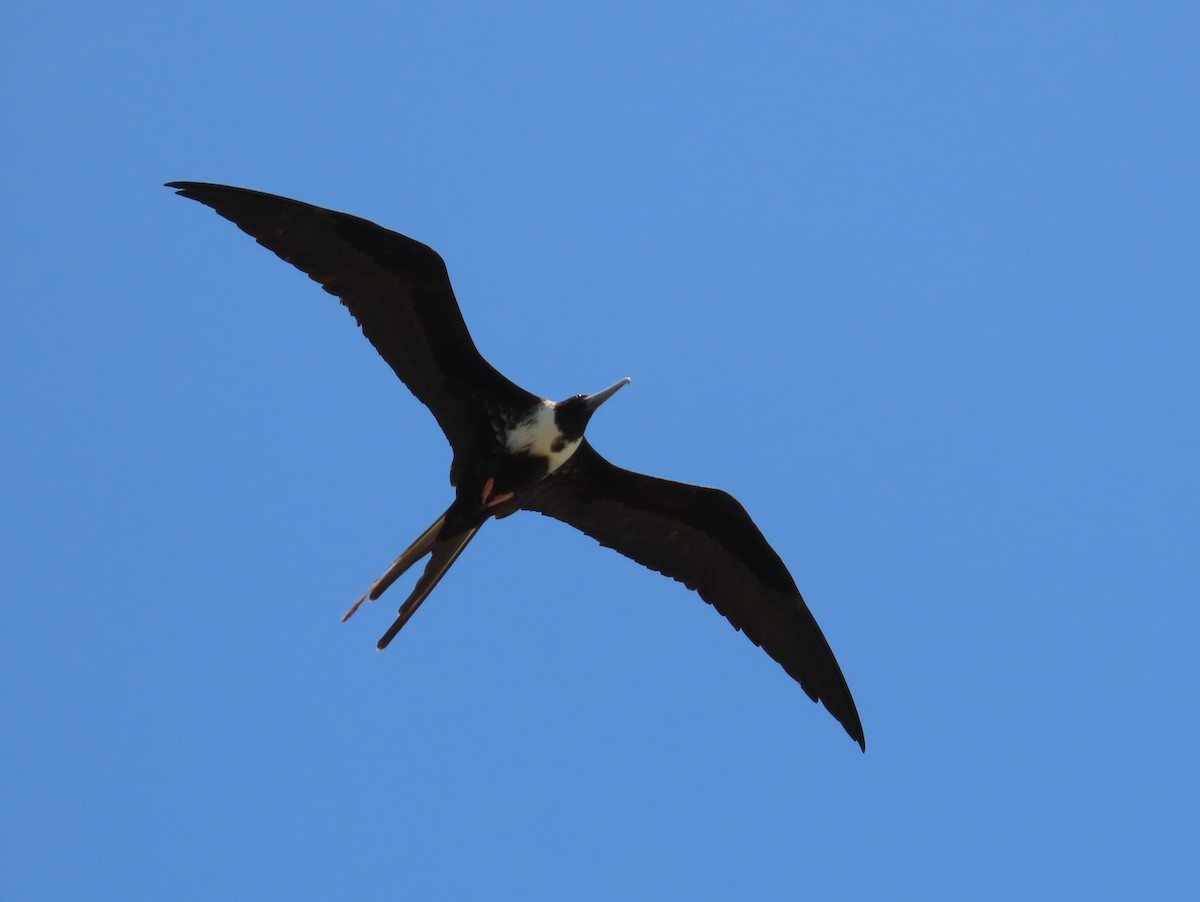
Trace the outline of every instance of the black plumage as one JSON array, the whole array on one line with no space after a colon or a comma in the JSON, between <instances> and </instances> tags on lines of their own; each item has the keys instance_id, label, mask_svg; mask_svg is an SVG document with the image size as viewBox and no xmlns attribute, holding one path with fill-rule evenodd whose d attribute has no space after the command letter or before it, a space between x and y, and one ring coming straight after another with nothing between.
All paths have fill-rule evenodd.
<instances>
[{"instance_id":1,"label":"black plumage","mask_svg":"<svg viewBox=\"0 0 1200 902\"><path fill-rule=\"evenodd\" d=\"M720 490L674 482L628 471L606 461L582 436L593 411L629 380L593 395L581 395L553 404L519 387L495 370L478 352L464 322L441 257L425 245L360 218L257 191L195 182L170 182L180 195L207 205L337 296L356 318L365 335L413 394L431 410L451 445L455 501L390 567L346 613L347 619L364 600L377 598L395 579L428 553L430 562L378 647L386 647L487 519L529 509L568 523L610 548L693 589L781 665L815 702L819 699L861 747L866 744L855 705L837 661L784 564L735 497Z\"/></svg>"}]
</instances>

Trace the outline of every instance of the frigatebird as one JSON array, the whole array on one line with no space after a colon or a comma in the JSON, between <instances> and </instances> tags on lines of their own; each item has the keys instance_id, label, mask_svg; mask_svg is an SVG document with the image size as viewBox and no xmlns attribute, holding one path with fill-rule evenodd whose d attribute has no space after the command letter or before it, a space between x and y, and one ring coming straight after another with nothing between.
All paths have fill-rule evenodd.
<instances>
[{"instance_id":1,"label":"frigatebird","mask_svg":"<svg viewBox=\"0 0 1200 902\"><path fill-rule=\"evenodd\" d=\"M451 444L454 501L388 568L346 612L343 622L366 600L375 600L414 563L429 555L427 567L376 647L385 649L489 518L503 518L521 510L533 511L567 523L614 550L693 589L784 668L814 702L820 700L865 752L865 738L853 698L831 649L787 569L740 503L727 492L635 473L606 461L583 436L594 411L629 381L628 377L601 391L552 402L517 386L485 361L468 332L441 257L426 245L357 217L254 190L179 180L166 186L209 207L336 296L356 319L366 337L415 396L430 409Z\"/></svg>"}]
</instances>

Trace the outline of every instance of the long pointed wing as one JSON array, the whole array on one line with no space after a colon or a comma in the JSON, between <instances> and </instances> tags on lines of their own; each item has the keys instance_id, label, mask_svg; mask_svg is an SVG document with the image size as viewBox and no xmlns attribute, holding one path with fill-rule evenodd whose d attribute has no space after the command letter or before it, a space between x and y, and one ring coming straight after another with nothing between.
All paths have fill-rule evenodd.
<instances>
[{"instance_id":1,"label":"long pointed wing","mask_svg":"<svg viewBox=\"0 0 1200 902\"><path fill-rule=\"evenodd\" d=\"M655 478L619 468L604 459L585 440L567 463L521 498L521 506L565 522L628 557L690 587L779 663L814 701L820 700L865 752L865 738L854 701L832 651L783 562L736 499L723 491Z\"/></svg>"},{"instance_id":2,"label":"long pointed wing","mask_svg":"<svg viewBox=\"0 0 1200 902\"><path fill-rule=\"evenodd\" d=\"M485 401L494 400L516 405L531 405L538 399L506 379L481 356L467 330L441 257L429 247L363 219L262 192L197 182L170 182L178 194L205 204L255 238L259 243L312 277L349 309L374 347L419 400L432 411L457 455L490 426Z\"/></svg>"}]
</instances>

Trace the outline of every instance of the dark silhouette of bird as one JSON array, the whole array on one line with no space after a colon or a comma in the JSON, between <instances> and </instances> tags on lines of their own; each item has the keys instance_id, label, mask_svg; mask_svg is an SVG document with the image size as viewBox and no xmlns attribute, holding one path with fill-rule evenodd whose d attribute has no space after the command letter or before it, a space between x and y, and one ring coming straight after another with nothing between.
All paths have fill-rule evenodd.
<instances>
[{"instance_id":1,"label":"dark silhouette of bird","mask_svg":"<svg viewBox=\"0 0 1200 902\"><path fill-rule=\"evenodd\" d=\"M785 565L737 500L724 491L662 479L622 469L603 458L583 436L595 410L629 381L627 377L598 393L552 402L518 387L483 359L467 330L441 256L425 245L360 218L262 192L182 180L166 186L213 209L341 300L358 322L365 336L411 391L433 413L452 447L453 503L387 569L343 616L348 619L364 600L374 600L426 554L430 561L377 647L386 648L487 520L529 510L563 521L626 556L693 589L784 668L813 701L820 701L865 751L864 734L853 698L831 649Z\"/></svg>"}]
</instances>

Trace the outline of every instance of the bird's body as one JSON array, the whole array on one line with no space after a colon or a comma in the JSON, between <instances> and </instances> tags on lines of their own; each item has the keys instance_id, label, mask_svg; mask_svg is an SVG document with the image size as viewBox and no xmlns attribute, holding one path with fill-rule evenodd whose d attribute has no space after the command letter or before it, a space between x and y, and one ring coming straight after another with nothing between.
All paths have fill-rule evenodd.
<instances>
[{"instance_id":1,"label":"bird's body","mask_svg":"<svg viewBox=\"0 0 1200 902\"><path fill-rule=\"evenodd\" d=\"M486 521L525 509L564 521L627 556L692 588L784 667L814 701L821 700L862 748L866 748L857 710L835 658L785 566L735 498L720 490L674 482L621 469L602 458L583 437L592 413L630 380L623 379L599 393L553 402L522 389L500 374L479 354L465 326L441 258L425 245L356 217L256 191L194 182L171 182L178 193L209 206L339 297L362 326L363 332L406 385L433 412L454 451L449 479L456 492L450 507L396 559L344 616L348 619L363 601L377 598L414 563L429 555L428 565L377 647L386 647Z\"/></svg>"}]
</instances>

